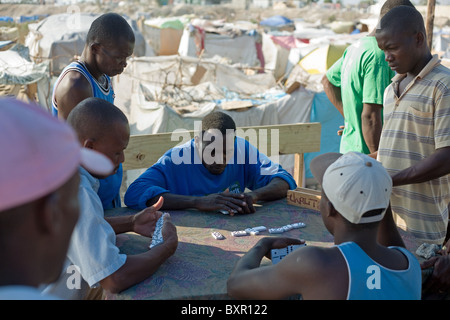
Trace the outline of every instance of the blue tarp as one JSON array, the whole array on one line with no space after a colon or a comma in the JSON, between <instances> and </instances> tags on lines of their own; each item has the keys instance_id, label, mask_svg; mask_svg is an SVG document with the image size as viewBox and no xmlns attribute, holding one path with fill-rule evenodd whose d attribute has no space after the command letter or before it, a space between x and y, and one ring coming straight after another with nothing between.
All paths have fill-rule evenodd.
<instances>
[{"instance_id":1,"label":"blue tarp","mask_svg":"<svg viewBox=\"0 0 450 320\"><path fill-rule=\"evenodd\" d=\"M329 152L339 152L341 136L336 135L340 125L344 125L344 119L343 117L330 101L324 92L315 94L311 108L310 122L321 122L321 144L319 152L307 153L304 154L305 168L305 178L314 178L310 170L309 165L312 159L321 154Z\"/></svg>"},{"instance_id":2,"label":"blue tarp","mask_svg":"<svg viewBox=\"0 0 450 320\"><path fill-rule=\"evenodd\" d=\"M0 48L2 48L14 42L11 40L6 40L4 41L0 41Z\"/></svg>"},{"instance_id":3,"label":"blue tarp","mask_svg":"<svg viewBox=\"0 0 450 320\"><path fill-rule=\"evenodd\" d=\"M14 19L12 17L6 16L0 16L0 22L14 22Z\"/></svg>"},{"instance_id":4,"label":"blue tarp","mask_svg":"<svg viewBox=\"0 0 450 320\"><path fill-rule=\"evenodd\" d=\"M40 15L24 16L20 16L18 22L21 23L27 22L36 21L49 16L48 14L46 15Z\"/></svg>"},{"instance_id":5,"label":"blue tarp","mask_svg":"<svg viewBox=\"0 0 450 320\"><path fill-rule=\"evenodd\" d=\"M286 17L280 15L276 15L266 19L260 22L260 25L272 27L278 27L290 24L293 24L294 22Z\"/></svg>"}]
</instances>

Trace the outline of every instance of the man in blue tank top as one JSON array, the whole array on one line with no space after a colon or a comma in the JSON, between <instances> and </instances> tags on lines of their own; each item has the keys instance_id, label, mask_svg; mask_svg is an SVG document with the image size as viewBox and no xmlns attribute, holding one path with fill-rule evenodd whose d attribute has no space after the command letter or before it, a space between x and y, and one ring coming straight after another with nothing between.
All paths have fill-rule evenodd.
<instances>
[{"instance_id":1,"label":"man in blue tank top","mask_svg":"<svg viewBox=\"0 0 450 320\"><path fill-rule=\"evenodd\" d=\"M416 257L403 247L386 247L379 244L377 238L380 222L389 206L390 195L392 190L392 179L379 162L369 156L356 152L350 152L344 155L337 153L327 153L314 158L310 165L311 171L322 186L320 209L325 226L334 236L335 247L304 246L294 251L272 266L258 268L262 258L273 249L303 242L297 239L275 237L263 238L237 263L227 283L228 294L235 298L270 299L282 299L300 293L303 299L395 300L420 299L422 279L420 266ZM399 232L395 228L391 232Z\"/></svg>"},{"instance_id":2,"label":"man in blue tank top","mask_svg":"<svg viewBox=\"0 0 450 320\"><path fill-rule=\"evenodd\" d=\"M84 49L79 60L71 63L64 69L55 84L52 96L52 114L65 120L72 109L83 100L90 97L97 97L114 104L114 91L111 84L111 77L122 73L127 64L125 60L133 54L135 39L133 30L122 16L114 13L106 13L94 20L88 32ZM121 206L120 194L123 172L121 164L117 173L105 179L101 179L98 193L105 209Z\"/></svg>"}]
</instances>

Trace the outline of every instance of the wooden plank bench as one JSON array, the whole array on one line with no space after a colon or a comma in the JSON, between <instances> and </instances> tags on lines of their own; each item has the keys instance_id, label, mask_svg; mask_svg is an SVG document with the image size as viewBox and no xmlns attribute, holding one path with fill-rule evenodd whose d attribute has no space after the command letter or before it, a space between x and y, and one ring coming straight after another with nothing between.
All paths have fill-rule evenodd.
<instances>
[{"instance_id":1,"label":"wooden plank bench","mask_svg":"<svg viewBox=\"0 0 450 320\"><path fill-rule=\"evenodd\" d=\"M294 169L293 176L298 186L300 192L305 181L304 172L304 153L320 151L321 123L296 123L294 124L270 125L261 126L239 127L236 131L237 135L247 139L264 153L269 156L274 153L272 144L278 148L278 155L294 154ZM177 145L186 142L182 136L189 135L190 139L194 137L194 130L182 132L136 135L132 135L125 153L125 161L123 164L123 170L141 169L145 169L151 166L167 151ZM255 137L258 139L257 144L251 139ZM266 146L265 150L261 150L261 146Z\"/></svg>"}]
</instances>

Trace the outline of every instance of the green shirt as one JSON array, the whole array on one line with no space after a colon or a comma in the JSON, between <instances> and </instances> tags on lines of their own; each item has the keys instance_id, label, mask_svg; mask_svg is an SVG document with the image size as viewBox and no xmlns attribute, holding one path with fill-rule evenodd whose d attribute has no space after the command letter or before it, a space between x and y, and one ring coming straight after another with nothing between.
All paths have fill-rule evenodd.
<instances>
[{"instance_id":1,"label":"green shirt","mask_svg":"<svg viewBox=\"0 0 450 320\"><path fill-rule=\"evenodd\" d=\"M385 88L390 84L392 77L396 74L390 68L385 60L384 52L378 47L375 37L371 36L367 36L362 38L347 48L343 55L326 73L328 79L335 87L340 87L344 113L344 127L340 148L340 152L345 153L349 151L356 151L367 154L370 153L363 136L361 116L363 108L363 103L383 104L383 99Z\"/></svg>"}]
</instances>

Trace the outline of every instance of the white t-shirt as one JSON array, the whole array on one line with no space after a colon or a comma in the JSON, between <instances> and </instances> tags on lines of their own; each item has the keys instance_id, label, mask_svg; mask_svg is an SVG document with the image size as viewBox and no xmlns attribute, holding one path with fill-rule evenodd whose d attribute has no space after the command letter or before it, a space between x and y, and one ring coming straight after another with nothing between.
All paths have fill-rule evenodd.
<instances>
[{"instance_id":1,"label":"white t-shirt","mask_svg":"<svg viewBox=\"0 0 450 320\"><path fill-rule=\"evenodd\" d=\"M80 185L79 190L80 216L71 238L71 241L63 271L58 281L44 288L43 292L53 294L64 299L72 300L84 298L89 287L96 287L100 281L107 277L119 269L126 262L126 255L120 253L116 243L116 235L110 224L104 218L104 212L102 204L97 192L99 185L98 179L94 178L84 169L80 167ZM81 273L82 280L78 279Z\"/></svg>"}]
</instances>

